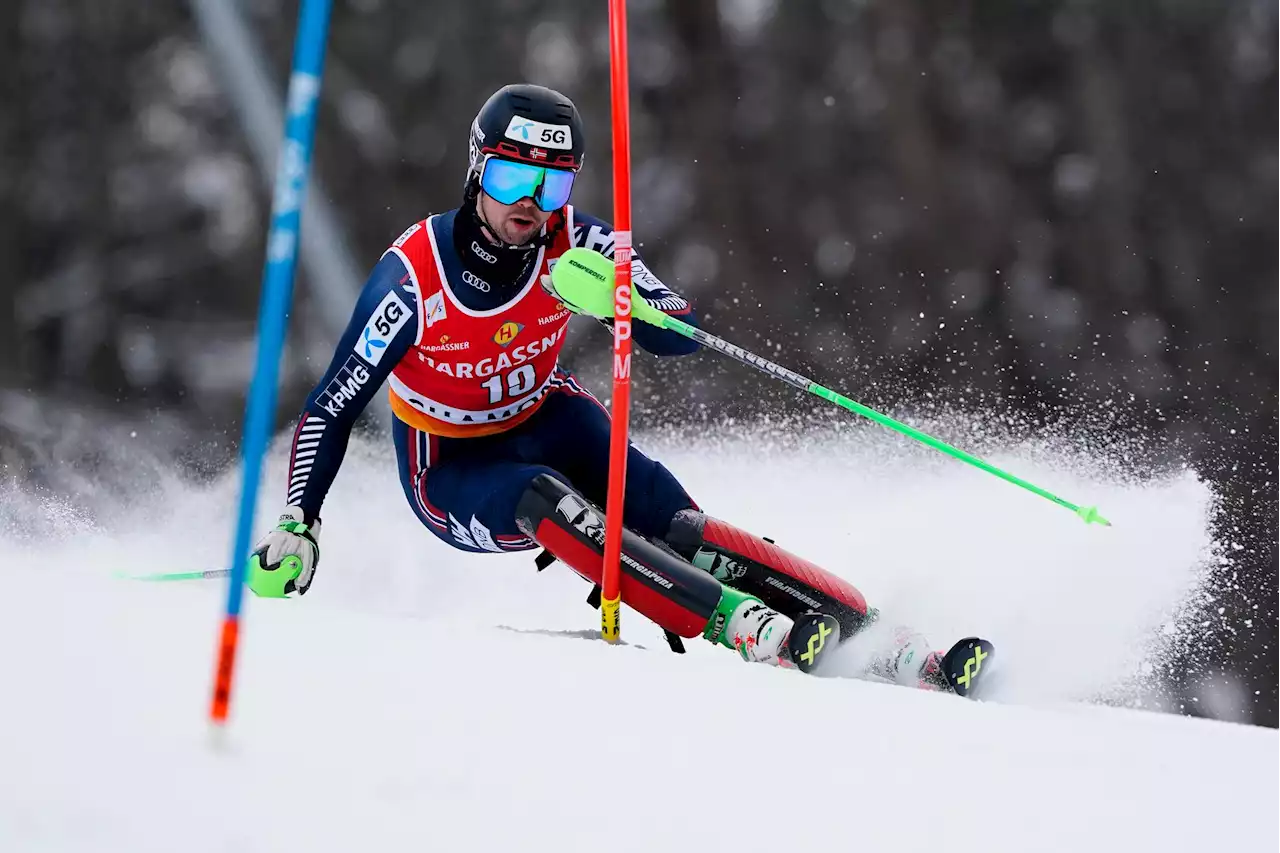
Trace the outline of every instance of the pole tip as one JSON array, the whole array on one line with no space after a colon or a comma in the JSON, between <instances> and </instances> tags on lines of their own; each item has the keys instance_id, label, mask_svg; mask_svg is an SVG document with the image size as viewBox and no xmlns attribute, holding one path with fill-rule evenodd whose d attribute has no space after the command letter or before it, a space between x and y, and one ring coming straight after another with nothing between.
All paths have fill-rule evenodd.
<instances>
[{"instance_id":1,"label":"pole tip","mask_svg":"<svg viewBox=\"0 0 1280 853\"><path fill-rule=\"evenodd\" d=\"M231 738L225 720L210 720L207 731L207 745L212 753L223 755L229 754L233 751Z\"/></svg>"},{"instance_id":2,"label":"pole tip","mask_svg":"<svg viewBox=\"0 0 1280 853\"><path fill-rule=\"evenodd\" d=\"M612 599L603 599L601 603L602 630L601 635L604 640L611 643L618 643L620 639L620 595Z\"/></svg>"},{"instance_id":3,"label":"pole tip","mask_svg":"<svg viewBox=\"0 0 1280 853\"><path fill-rule=\"evenodd\" d=\"M1111 522L1102 516L1096 506L1080 507L1076 514L1087 524L1098 524L1108 527L1112 527Z\"/></svg>"}]
</instances>

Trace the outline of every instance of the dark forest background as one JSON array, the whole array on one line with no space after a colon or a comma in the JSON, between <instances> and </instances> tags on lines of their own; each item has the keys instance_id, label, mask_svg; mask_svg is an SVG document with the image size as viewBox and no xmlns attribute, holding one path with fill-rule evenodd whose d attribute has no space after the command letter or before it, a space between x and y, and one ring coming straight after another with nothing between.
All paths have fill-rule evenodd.
<instances>
[{"instance_id":1,"label":"dark forest background","mask_svg":"<svg viewBox=\"0 0 1280 853\"><path fill-rule=\"evenodd\" d=\"M1216 524L1247 548L1236 558L1264 630L1223 629L1220 663L1255 690L1254 721L1276 725L1277 199L1277 9L1273 0L645 0L630 3L635 232L650 266L698 304L710 328L881 408L930 399L952 411L1016 412L1027 429L1102 429L1191 461L1223 497ZM31 412L77 412L81 418L159 418L232 451L250 365L271 183L255 161L226 83L227 70L189 3L130 0L6 0L0 7L0 455L7 476L45 482L66 456L15 437ZM411 221L458 204L466 160L466 125L486 95L509 81L541 82L569 94L586 117L590 151L574 202L607 218L611 215L606 4L581 0L335 0L316 151L314 190L332 204L362 273ZM777 412L804 412L806 403L712 358L695 366L638 364L641 421L750 416L763 396ZM334 307L303 270L284 377L280 421L293 416L332 344ZM297 0L219 0L235 9L261 46L277 93L287 77ZM581 352L604 338L576 337L567 358L604 389Z\"/></svg>"}]
</instances>

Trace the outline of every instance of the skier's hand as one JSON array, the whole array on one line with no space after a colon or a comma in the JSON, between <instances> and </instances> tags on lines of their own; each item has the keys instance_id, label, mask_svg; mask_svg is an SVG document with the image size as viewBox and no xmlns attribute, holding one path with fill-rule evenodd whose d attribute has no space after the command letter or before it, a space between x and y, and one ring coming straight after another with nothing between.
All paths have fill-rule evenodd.
<instances>
[{"instance_id":1,"label":"skier's hand","mask_svg":"<svg viewBox=\"0 0 1280 853\"><path fill-rule=\"evenodd\" d=\"M307 525L302 508L290 504L281 515L276 528L260 540L249 560L247 579L250 589L259 596L280 598L287 597L293 593L304 594L310 587L319 558L318 539L320 532L320 519Z\"/></svg>"},{"instance_id":2,"label":"skier's hand","mask_svg":"<svg viewBox=\"0 0 1280 853\"><path fill-rule=\"evenodd\" d=\"M549 274L540 278L543 288L562 302L571 311L600 319L614 316L614 284L613 261L596 251L583 248L572 248L561 256ZM561 282L562 287L557 287L557 280Z\"/></svg>"},{"instance_id":3,"label":"skier's hand","mask_svg":"<svg viewBox=\"0 0 1280 853\"><path fill-rule=\"evenodd\" d=\"M580 247L571 249L561 256L549 276L542 276L541 283L548 293L553 294L572 312L611 321L615 314L614 262L600 253ZM663 323L663 313L652 305L633 287L631 291L631 314L637 320L659 326Z\"/></svg>"},{"instance_id":4,"label":"skier's hand","mask_svg":"<svg viewBox=\"0 0 1280 853\"><path fill-rule=\"evenodd\" d=\"M540 277L540 283L546 292L563 303L566 309L576 314L597 317L612 316L613 311L611 290L605 289L608 304L604 306L602 298L600 306L595 304L596 300L591 300L591 308L575 305L556 291L552 277L545 274ZM600 309L604 313L598 313L590 308Z\"/></svg>"}]
</instances>

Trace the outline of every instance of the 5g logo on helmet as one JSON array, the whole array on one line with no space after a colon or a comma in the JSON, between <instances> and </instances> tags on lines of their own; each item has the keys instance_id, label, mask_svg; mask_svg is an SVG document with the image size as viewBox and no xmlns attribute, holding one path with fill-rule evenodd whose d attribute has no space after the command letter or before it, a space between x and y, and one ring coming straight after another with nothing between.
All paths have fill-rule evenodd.
<instances>
[{"instance_id":1,"label":"5g logo on helmet","mask_svg":"<svg viewBox=\"0 0 1280 853\"><path fill-rule=\"evenodd\" d=\"M572 132L570 127L565 125L552 125L515 115L510 120L504 134L506 138L522 142L529 142L556 149L572 149Z\"/></svg>"}]
</instances>

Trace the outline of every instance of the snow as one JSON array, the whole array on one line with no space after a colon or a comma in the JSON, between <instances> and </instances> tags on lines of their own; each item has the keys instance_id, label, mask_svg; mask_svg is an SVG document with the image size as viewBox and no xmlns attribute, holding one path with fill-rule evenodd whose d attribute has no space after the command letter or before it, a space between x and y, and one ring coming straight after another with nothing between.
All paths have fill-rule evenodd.
<instances>
[{"instance_id":1,"label":"snow","mask_svg":"<svg viewBox=\"0 0 1280 853\"><path fill-rule=\"evenodd\" d=\"M172 478L99 496L100 506L65 507L31 495L23 513L57 519L63 534L40 540L0 532L0 587L11 604L1 622L0 851L575 850L841 849L887 851L1172 851L1277 849L1277 732L1116 706L1162 701L1142 672L1157 670L1171 638L1187 638L1188 612L1203 596L1210 492L1191 475L1146 482L1114 481L1023 449L995 461L1080 501L1096 502L1117 526L1087 529L1068 513L970 470L871 443L772 449L744 440L660 454L708 510L749 527L854 579L874 604L943 642L972 631L996 641L1003 678L994 701L976 702L844 678L816 678L753 666L697 640L683 658L671 655L654 627L625 611L621 648L586 639L598 618L583 602L588 588L560 566L536 574L530 556L470 556L453 552L419 528L400 494L385 444L357 442L327 507L317 585L303 600L248 602L231 726L216 739L205 722L217 626L225 592L221 582L147 584L114 579L112 572L200 568L224 564L235 481L199 488ZM278 457L271 471L268 498L282 491Z\"/></svg>"}]
</instances>

